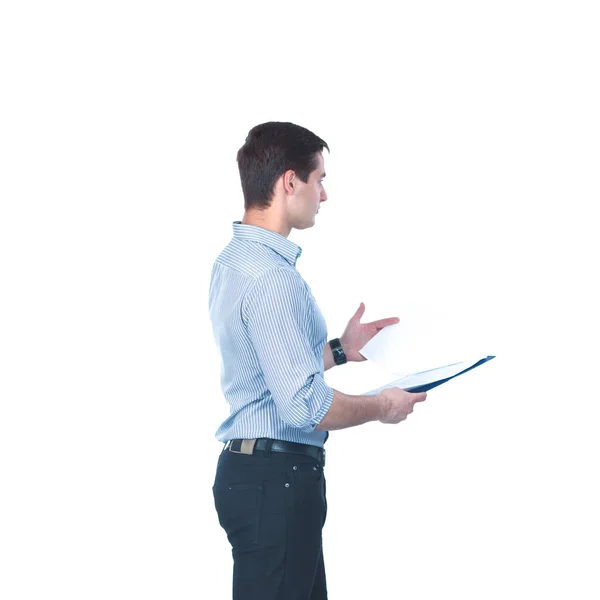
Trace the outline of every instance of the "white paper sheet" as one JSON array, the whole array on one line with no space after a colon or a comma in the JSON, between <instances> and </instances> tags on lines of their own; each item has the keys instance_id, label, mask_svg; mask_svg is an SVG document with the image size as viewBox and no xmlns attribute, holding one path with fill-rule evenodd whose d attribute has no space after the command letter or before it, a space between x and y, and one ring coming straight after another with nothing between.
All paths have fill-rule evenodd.
<instances>
[{"instance_id":1,"label":"white paper sheet","mask_svg":"<svg viewBox=\"0 0 600 600\"><path fill-rule=\"evenodd\" d=\"M385 328L372 338L360 351L363 356L392 375L401 376L426 370L435 365L450 365L464 360L468 350L469 357L477 353L477 348L465 348L466 335L461 331L460 324L437 318L421 318L407 318L397 324Z\"/></svg>"}]
</instances>

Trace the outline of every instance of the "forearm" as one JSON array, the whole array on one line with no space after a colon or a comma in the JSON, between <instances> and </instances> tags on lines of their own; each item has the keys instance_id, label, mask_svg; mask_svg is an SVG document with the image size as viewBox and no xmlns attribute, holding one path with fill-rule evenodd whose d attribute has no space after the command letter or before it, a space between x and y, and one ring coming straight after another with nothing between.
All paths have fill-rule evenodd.
<instances>
[{"instance_id":1,"label":"forearm","mask_svg":"<svg viewBox=\"0 0 600 600\"><path fill-rule=\"evenodd\" d=\"M363 424L372 421L378 421L383 416L385 411L383 406L384 400L381 395L377 395L357 396L345 394L334 389L334 397L330 408L316 428L316 430L322 430L327 431L347 428Z\"/></svg>"}]
</instances>

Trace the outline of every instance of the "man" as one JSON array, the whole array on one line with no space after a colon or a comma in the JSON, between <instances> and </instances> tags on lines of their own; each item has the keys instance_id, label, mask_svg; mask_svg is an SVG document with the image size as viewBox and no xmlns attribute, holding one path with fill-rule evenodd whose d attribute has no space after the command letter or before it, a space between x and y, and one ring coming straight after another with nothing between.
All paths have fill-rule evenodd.
<instances>
[{"instance_id":1,"label":"man","mask_svg":"<svg viewBox=\"0 0 600 600\"><path fill-rule=\"evenodd\" d=\"M340 338L327 342L327 326L308 286L295 268L301 249L287 238L292 229L312 228L321 203L328 199L323 184L325 174L323 149L329 146L312 132L295 124L271 122L256 126L249 133L237 157L245 203L243 221L233 223L233 238L216 260L211 277L209 308L216 343L222 357L221 380L223 392L230 405L230 415L217 431L216 438L226 444L219 458L213 491L218 518L233 548L233 600L321 600L327 597L321 534L327 511L324 474L325 454L323 447L330 431L374 421L397 423L405 419L416 402L426 399L426 393L413 394L394 388L373 396L351 396L333 389L324 382L324 371L340 363L365 360L358 351L381 329L398 321L397 317L361 324L365 306L361 304Z\"/></svg>"}]
</instances>

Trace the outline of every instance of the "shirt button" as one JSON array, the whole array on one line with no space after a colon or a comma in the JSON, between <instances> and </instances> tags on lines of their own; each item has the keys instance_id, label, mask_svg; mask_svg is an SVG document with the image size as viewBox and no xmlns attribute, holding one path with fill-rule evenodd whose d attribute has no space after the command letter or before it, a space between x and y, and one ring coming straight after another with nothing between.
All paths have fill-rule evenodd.
<instances>
[{"instance_id":1,"label":"shirt button","mask_svg":"<svg viewBox=\"0 0 600 600\"><path fill-rule=\"evenodd\" d=\"M317 467L315 466L313 466L313 470L316 471L317 469Z\"/></svg>"},{"instance_id":2,"label":"shirt button","mask_svg":"<svg viewBox=\"0 0 600 600\"><path fill-rule=\"evenodd\" d=\"M293 470L297 470L298 468L295 464L293 467Z\"/></svg>"},{"instance_id":3,"label":"shirt button","mask_svg":"<svg viewBox=\"0 0 600 600\"><path fill-rule=\"evenodd\" d=\"M285 487L288 488L290 487L290 484L289 483L285 483Z\"/></svg>"}]
</instances>

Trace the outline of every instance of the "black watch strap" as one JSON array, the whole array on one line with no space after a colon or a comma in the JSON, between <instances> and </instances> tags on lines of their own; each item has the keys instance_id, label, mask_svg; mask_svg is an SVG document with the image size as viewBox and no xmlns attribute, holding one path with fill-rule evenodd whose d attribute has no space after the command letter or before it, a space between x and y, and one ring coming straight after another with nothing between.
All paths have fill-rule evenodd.
<instances>
[{"instance_id":1,"label":"black watch strap","mask_svg":"<svg viewBox=\"0 0 600 600\"><path fill-rule=\"evenodd\" d=\"M347 363L347 358L341 345L339 338L336 338L329 341L329 344L331 348L335 364L340 365Z\"/></svg>"}]
</instances>

